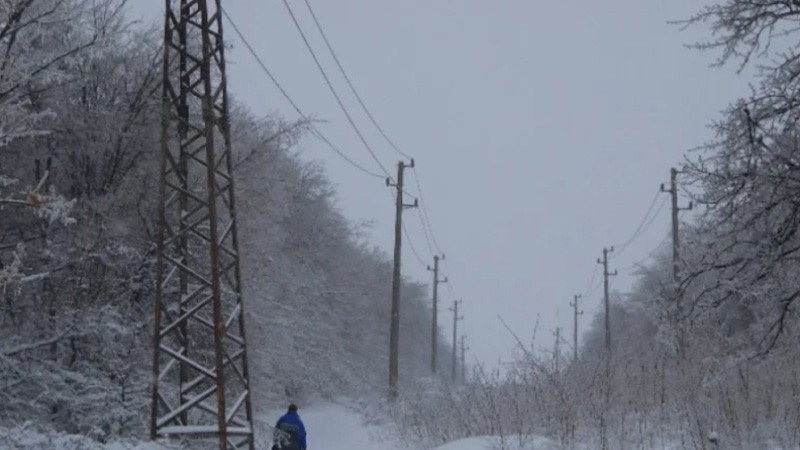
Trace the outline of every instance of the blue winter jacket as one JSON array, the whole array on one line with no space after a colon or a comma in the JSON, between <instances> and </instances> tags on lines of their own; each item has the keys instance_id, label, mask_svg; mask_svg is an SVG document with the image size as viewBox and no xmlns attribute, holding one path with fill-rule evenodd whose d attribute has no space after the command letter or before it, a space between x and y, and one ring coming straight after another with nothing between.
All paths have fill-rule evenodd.
<instances>
[{"instance_id":1,"label":"blue winter jacket","mask_svg":"<svg viewBox=\"0 0 800 450\"><path fill-rule=\"evenodd\" d=\"M303 450L307 448L306 431L303 423L296 411L289 411L279 419L275 427L276 428L284 430L296 428L300 446Z\"/></svg>"}]
</instances>

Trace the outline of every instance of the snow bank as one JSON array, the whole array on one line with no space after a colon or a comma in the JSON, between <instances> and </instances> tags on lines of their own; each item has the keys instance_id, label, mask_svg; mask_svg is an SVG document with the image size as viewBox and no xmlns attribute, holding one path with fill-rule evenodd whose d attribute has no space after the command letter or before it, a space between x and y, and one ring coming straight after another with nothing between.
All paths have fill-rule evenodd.
<instances>
[{"instance_id":1,"label":"snow bank","mask_svg":"<svg viewBox=\"0 0 800 450\"><path fill-rule=\"evenodd\" d=\"M498 437L478 437L465 439L454 441L439 447L433 450L558 450L559 448L554 442L546 438L539 436L528 436L520 438L519 436L513 436L502 439Z\"/></svg>"},{"instance_id":2,"label":"snow bank","mask_svg":"<svg viewBox=\"0 0 800 450\"><path fill-rule=\"evenodd\" d=\"M51 431L47 432L38 431L27 425L23 425L11 429L0 427L0 448L5 449L57 450L176 450L182 447L159 444L159 443L139 441L119 441L103 444L85 436L64 434Z\"/></svg>"}]
</instances>

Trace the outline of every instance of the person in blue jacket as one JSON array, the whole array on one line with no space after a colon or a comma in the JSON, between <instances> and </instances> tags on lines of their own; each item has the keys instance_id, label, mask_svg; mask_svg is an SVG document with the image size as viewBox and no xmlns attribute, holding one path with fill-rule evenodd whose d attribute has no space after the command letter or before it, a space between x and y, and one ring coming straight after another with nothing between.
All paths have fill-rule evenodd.
<instances>
[{"instance_id":1,"label":"person in blue jacket","mask_svg":"<svg viewBox=\"0 0 800 450\"><path fill-rule=\"evenodd\" d=\"M295 404L290 404L287 413L280 417L275 426L276 430L272 450L307 450L306 430L302 421L297 411L298 409Z\"/></svg>"}]
</instances>

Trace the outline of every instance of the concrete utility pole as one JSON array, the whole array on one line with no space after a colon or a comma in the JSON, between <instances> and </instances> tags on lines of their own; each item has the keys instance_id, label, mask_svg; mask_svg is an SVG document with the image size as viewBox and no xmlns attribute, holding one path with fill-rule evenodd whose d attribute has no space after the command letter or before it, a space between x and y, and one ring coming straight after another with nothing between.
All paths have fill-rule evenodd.
<instances>
[{"instance_id":1,"label":"concrete utility pole","mask_svg":"<svg viewBox=\"0 0 800 450\"><path fill-rule=\"evenodd\" d=\"M578 294L579 295L574 295L574 300L570 304L574 310L574 318L573 339L574 361L577 361L578 355L578 316L583 314L583 311L578 311L578 300L583 296Z\"/></svg>"},{"instance_id":2,"label":"concrete utility pole","mask_svg":"<svg viewBox=\"0 0 800 450\"><path fill-rule=\"evenodd\" d=\"M394 256L394 261L392 287L391 321L390 328L390 357L389 380L390 394L395 397L397 392L399 349L399 308L401 284L401 250L402 228L402 213L405 208L417 207L418 203L416 199L413 204L405 204L403 201L403 190L404 170L407 168L414 168L414 161L413 158L408 166L401 160L398 164L397 180L394 184L388 177L386 180L386 185L396 187L396 210Z\"/></svg>"},{"instance_id":3,"label":"concrete utility pole","mask_svg":"<svg viewBox=\"0 0 800 450\"><path fill-rule=\"evenodd\" d=\"M457 370L457 325L459 320L463 320L463 316L458 316L458 305L463 301L459 300L454 300L454 306L449 309L454 312L453 321L453 335L452 366L452 380L455 384L456 380Z\"/></svg>"},{"instance_id":4,"label":"concrete utility pole","mask_svg":"<svg viewBox=\"0 0 800 450\"><path fill-rule=\"evenodd\" d=\"M679 251L680 247L679 240L679 212L683 210L693 210L693 204L691 201L688 207L682 208L678 206L677 176L678 172L676 168L671 168L670 173L670 188L667 190L662 182L661 187L661 192L671 193L672 207L672 233L673 255L673 274L676 285L680 283L679 272Z\"/></svg>"},{"instance_id":5,"label":"concrete utility pole","mask_svg":"<svg viewBox=\"0 0 800 450\"><path fill-rule=\"evenodd\" d=\"M611 352L610 313L609 284L609 276L613 276L617 275L617 270L609 274L608 267L608 254L614 250L613 246L603 249L603 258L596 261L603 265L604 283L605 330L605 347L606 351L605 360L605 375L603 380L604 384L604 395L606 403L608 403L611 395L611 384L610 380L611 374ZM607 412L602 409L600 418L601 448L605 450L609 449L605 413Z\"/></svg>"},{"instance_id":6,"label":"concrete utility pole","mask_svg":"<svg viewBox=\"0 0 800 450\"><path fill-rule=\"evenodd\" d=\"M560 347L560 330L561 328L557 326L556 329L556 335L554 352L555 366L555 370L557 374L559 371Z\"/></svg>"},{"instance_id":7,"label":"concrete utility pole","mask_svg":"<svg viewBox=\"0 0 800 450\"><path fill-rule=\"evenodd\" d=\"M670 173L670 187L668 190L662 182L661 187L661 192L671 193L672 215L672 233L673 255L673 270L674 288L675 306L674 325L677 326L681 313L681 307L680 268L680 258L679 253L680 249L679 232L679 212L683 210L690 210L694 207L692 202L689 203L688 207L682 208L678 206L678 200L677 177L678 172L675 168L671 168ZM681 355L683 351L683 335L678 326L678 349Z\"/></svg>"},{"instance_id":8,"label":"concrete utility pole","mask_svg":"<svg viewBox=\"0 0 800 450\"><path fill-rule=\"evenodd\" d=\"M433 289L432 312L431 348L431 373L435 375L437 371L437 354L438 322L438 284L447 282L447 276L442 280L439 279L439 261L445 259L445 255L434 255L434 265L432 269L429 265L426 269L433 272Z\"/></svg>"},{"instance_id":9,"label":"concrete utility pole","mask_svg":"<svg viewBox=\"0 0 800 450\"><path fill-rule=\"evenodd\" d=\"M670 173L670 188L666 189L664 184L661 185L661 192L671 193L672 213L672 233L673 255L673 275L675 284L675 288L677 307L680 307L679 285L680 285L679 263L680 259L679 254L680 247L679 238L679 212L683 210L690 210L694 207L691 201L688 207L682 208L678 206L678 200L677 177L678 172L675 168L671 168Z\"/></svg>"},{"instance_id":10,"label":"concrete utility pole","mask_svg":"<svg viewBox=\"0 0 800 450\"><path fill-rule=\"evenodd\" d=\"M605 319L605 345L609 358L611 353L610 313L609 286L609 276L615 276L618 274L616 270L611 274L608 270L608 254L614 251L613 245L609 248L603 248L603 258L597 260L598 264L603 264L604 284L604 297Z\"/></svg>"},{"instance_id":11,"label":"concrete utility pole","mask_svg":"<svg viewBox=\"0 0 800 450\"><path fill-rule=\"evenodd\" d=\"M465 343L465 335L462 334L461 339L461 375L462 383L466 384L466 363L465 354L468 349Z\"/></svg>"}]
</instances>

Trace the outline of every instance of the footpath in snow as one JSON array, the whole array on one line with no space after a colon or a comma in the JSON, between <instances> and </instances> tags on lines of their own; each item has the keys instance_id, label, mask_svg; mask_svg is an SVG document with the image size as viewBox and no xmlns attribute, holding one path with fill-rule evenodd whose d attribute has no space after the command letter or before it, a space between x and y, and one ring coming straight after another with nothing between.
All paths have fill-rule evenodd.
<instances>
[{"instance_id":1,"label":"footpath in snow","mask_svg":"<svg viewBox=\"0 0 800 450\"><path fill-rule=\"evenodd\" d=\"M387 442L381 442L373 437L379 430L364 425L362 417L356 412L343 406L335 404L324 404L302 408L298 412L306 427L308 435L308 449L313 450L397 450L401 448ZM273 425L284 411L273 413L263 418Z\"/></svg>"},{"instance_id":2,"label":"footpath in snow","mask_svg":"<svg viewBox=\"0 0 800 450\"><path fill-rule=\"evenodd\" d=\"M364 425L362 416L348 408L334 404L323 404L300 409L299 413L306 426L308 434L308 449L313 450L400 450L404 448L394 443L381 441L374 437L381 434L379 429ZM495 437L472 438L455 441L432 450L557 450L558 446L546 438L535 436L521 440L515 437L509 437L502 441ZM272 423L276 422L282 412L275 412L269 416L262 418Z\"/></svg>"}]
</instances>

